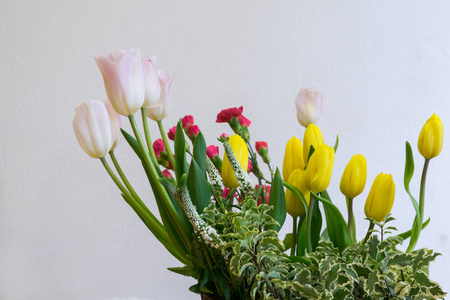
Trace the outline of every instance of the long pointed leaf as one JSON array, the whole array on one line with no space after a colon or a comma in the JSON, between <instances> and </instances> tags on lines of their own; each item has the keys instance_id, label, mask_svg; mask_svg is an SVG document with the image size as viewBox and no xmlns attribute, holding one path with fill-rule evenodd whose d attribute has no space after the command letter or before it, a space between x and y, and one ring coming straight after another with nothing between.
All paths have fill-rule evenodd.
<instances>
[{"instance_id":1,"label":"long pointed leaf","mask_svg":"<svg viewBox=\"0 0 450 300\"><path fill-rule=\"evenodd\" d=\"M269 213L281 226L274 225L269 228L277 231L278 232L284 224L286 217L286 205L285 194L283 186L283 181L279 170L277 167L275 174L272 184L269 199L269 205L273 206Z\"/></svg>"},{"instance_id":2,"label":"long pointed leaf","mask_svg":"<svg viewBox=\"0 0 450 300\"><path fill-rule=\"evenodd\" d=\"M200 130L197 136L194 143L193 150L193 157L194 159L197 163L200 169L205 176L206 172L205 166L206 154L206 143L203 135Z\"/></svg>"},{"instance_id":3,"label":"long pointed leaf","mask_svg":"<svg viewBox=\"0 0 450 300\"><path fill-rule=\"evenodd\" d=\"M422 227L417 220L421 220L420 215L419 205L415 198L411 194L409 185L411 180L414 173L414 161L412 149L410 144L406 141L405 148L405 153L406 151L405 160L404 183L404 187L412 202L416 215L411 232L411 237L410 244L417 240L420 234Z\"/></svg>"},{"instance_id":4,"label":"long pointed leaf","mask_svg":"<svg viewBox=\"0 0 450 300\"><path fill-rule=\"evenodd\" d=\"M180 181L181 176L188 173L188 167L186 159L186 142L183 129L180 120L177 125L177 129L176 129L174 145L175 151L175 170L177 183L181 182Z\"/></svg>"},{"instance_id":5,"label":"long pointed leaf","mask_svg":"<svg viewBox=\"0 0 450 300\"><path fill-rule=\"evenodd\" d=\"M195 205L199 214L202 214L205 207L208 206L212 195L211 191L211 187L206 178L205 179L205 174L201 169L197 163L195 159L191 161L191 163L187 180L187 184L192 203Z\"/></svg>"}]
</instances>

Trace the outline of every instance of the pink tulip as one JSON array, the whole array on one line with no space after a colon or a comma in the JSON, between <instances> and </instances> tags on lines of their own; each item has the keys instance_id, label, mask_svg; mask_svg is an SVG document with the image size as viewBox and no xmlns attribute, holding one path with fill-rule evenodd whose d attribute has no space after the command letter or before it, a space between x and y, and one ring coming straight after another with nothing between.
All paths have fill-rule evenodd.
<instances>
[{"instance_id":1,"label":"pink tulip","mask_svg":"<svg viewBox=\"0 0 450 300\"><path fill-rule=\"evenodd\" d=\"M85 102L76 107L75 114L73 121L73 127L78 143L88 155L94 158L103 158L110 151L113 144L114 129L107 109L104 103L100 101L88 101L90 102Z\"/></svg>"},{"instance_id":2,"label":"pink tulip","mask_svg":"<svg viewBox=\"0 0 450 300\"><path fill-rule=\"evenodd\" d=\"M144 80L140 50L133 49L128 52L124 50L116 50L112 52L106 57L101 56L96 58L97 64L102 74L107 95L109 100L117 113L126 116L132 115L138 111L143 104L145 95Z\"/></svg>"},{"instance_id":3,"label":"pink tulip","mask_svg":"<svg viewBox=\"0 0 450 300\"><path fill-rule=\"evenodd\" d=\"M156 66L156 56L152 56L152 57L145 60L142 63L144 75L145 93L145 97L143 107L147 108L158 101L160 97L161 93L161 86L159 81L158 70Z\"/></svg>"},{"instance_id":4,"label":"pink tulip","mask_svg":"<svg viewBox=\"0 0 450 300\"><path fill-rule=\"evenodd\" d=\"M121 127L121 121L120 116L114 109L109 101L103 101L104 104L108 111L113 127L113 144L110 150L114 150L117 145L118 144L121 133L120 131Z\"/></svg>"},{"instance_id":5,"label":"pink tulip","mask_svg":"<svg viewBox=\"0 0 450 300\"><path fill-rule=\"evenodd\" d=\"M161 70L158 71L159 80L161 87L161 94L159 100L155 103L148 107L146 113L149 118L155 121L159 121L167 117L170 108L170 104L171 88L173 80L169 77Z\"/></svg>"},{"instance_id":6,"label":"pink tulip","mask_svg":"<svg viewBox=\"0 0 450 300\"><path fill-rule=\"evenodd\" d=\"M302 126L306 127L310 124L315 124L320 117L322 110L322 102L323 98L317 91L310 89L300 89L300 90L295 100L295 103L297 111L297 117L298 121Z\"/></svg>"}]
</instances>

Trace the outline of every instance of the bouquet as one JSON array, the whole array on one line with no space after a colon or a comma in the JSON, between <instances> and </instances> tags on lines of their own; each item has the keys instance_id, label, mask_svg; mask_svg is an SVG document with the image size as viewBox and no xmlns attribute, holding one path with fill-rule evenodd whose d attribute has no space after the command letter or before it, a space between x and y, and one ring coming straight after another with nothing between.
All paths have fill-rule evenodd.
<instances>
[{"instance_id":1,"label":"bouquet","mask_svg":"<svg viewBox=\"0 0 450 300\"><path fill-rule=\"evenodd\" d=\"M400 233L391 224L394 219L390 214L395 196L395 185L391 174L380 173L374 180L367 198L364 211L369 225L364 240L357 241L352 201L365 189L367 173L366 159L360 154L352 156L340 180L340 189L347 202L347 212L341 213L327 192L338 146L338 137L333 147L326 144L316 123L322 110L322 95L310 89L301 89L295 101L299 123L305 127L303 140L293 137L287 142L282 169L272 167L267 142L261 141L252 144L249 129L251 122L243 114L243 107L222 110L217 116L217 123L228 123L234 134L218 136L224 155L221 159L218 146L208 145L192 116L184 116L166 135L162 122L169 112L172 79L156 66L156 57L141 60L140 50L117 50L105 57L97 57L96 62L103 76L108 102L90 101L77 106L73 126L78 143L89 156L99 159L129 205L152 233L181 264L168 270L197 280L189 291L201 294L203 299L437 299L446 296L439 284L429 279L428 266L440 254L428 249L414 249L422 231L430 223L424 217L426 174L430 161L441 153L443 142L443 125L436 113L426 122L419 135L417 147L424 161L418 200L410 191L409 184L414 172L413 148L406 142L404 187L415 209L411 230ZM141 162L157 203L159 218L145 205L122 170L114 153L119 136L123 136ZM281 238L278 233L288 215L293 218L292 232ZM150 135L148 119L155 121L162 137L153 141ZM133 130L132 135L121 128L120 116L127 117ZM139 128L135 117L140 111L143 133ZM401 243L409 243L405 252L398 249ZM263 164L267 165L268 175L262 172ZM114 166L114 172L107 159L107 155Z\"/></svg>"}]
</instances>

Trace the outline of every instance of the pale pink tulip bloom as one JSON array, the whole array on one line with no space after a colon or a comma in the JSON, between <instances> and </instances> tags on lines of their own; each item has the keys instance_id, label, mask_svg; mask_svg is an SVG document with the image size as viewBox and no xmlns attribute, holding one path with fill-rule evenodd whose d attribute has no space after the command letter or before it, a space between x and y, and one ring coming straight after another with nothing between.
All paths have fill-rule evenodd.
<instances>
[{"instance_id":1,"label":"pale pink tulip bloom","mask_svg":"<svg viewBox=\"0 0 450 300\"><path fill-rule=\"evenodd\" d=\"M159 81L161 86L161 93L160 97L158 101L147 108L146 113L149 118L155 121L159 121L163 119L168 115L171 103L170 100L171 92L171 88L173 80L165 74L165 72L161 70L158 70Z\"/></svg>"},{"instance_id":2,"label":"pale pink tulip bloom","mask_svg":"<svg viewBox=\"0 0 450 300\"><path fill-rule=\"evenodd\" d=\"M159 81L158 70L156 66L156 56L151 56L153 57L147 59L142 62L144 75L145 93L145 97L143 107L146 108L155 103L159 100L161 93L161 86Z\"/></svg>"},{"instance_id":3,"label":"pale pink tulip bloom","mask_svg":"<svg viewBox=\"0 0 450 300\"><path fill-rule=\"evenodd\" d=\"M103 101L108 111L110 119L112 123L113 127L113 144L111 148L111 151L115 149L120 139L121 133L120 131L121 127L121 120L120 116L114 109L109 101Z\"/></svg>"},{"instance_id":4,"label":"pale pink tulip bloom","mask_svg":"<svg viewBox=\"0 0 450 300\"><path fill-rule=\"evenodd\" d=\"M109 100L117 113L126 116L133 115L141 108L144 101L145 94L144 77L142 68L141 55L140 50L132 49L130 51L120 50L116 50L112 52L106 57L97 57L96 61L104 80L105 89Z\"/></svg>"},{"instance_id":5,"label":"pale pink tulip bloom","mask_svg":"<svg viewBox=\"0 0 450 300\"><path fill-rule=\"evenodd\" d=\"M76 107L75 114L73 121L73 127L78 143L88 155L94 158L101 158L108 154L113 144L113 126L107 109L105 105L102 101L88 101L90 102L85 102Z\"/></svg>"},{"instance_id":6,"label":"pale pink tulip bloom","mask_svg":"<svg viewBox=\"0 0 450 300\"><path fill-rule=\"evenodd\" d=\"M301 88L295 100L295 103L297 111L297 117L298 121L302 126L306 127L310 124L315 124L319 120L322 110L322 103L323 97L316 91L311 89L307 89Z\"/></svg>"}]
</instances>

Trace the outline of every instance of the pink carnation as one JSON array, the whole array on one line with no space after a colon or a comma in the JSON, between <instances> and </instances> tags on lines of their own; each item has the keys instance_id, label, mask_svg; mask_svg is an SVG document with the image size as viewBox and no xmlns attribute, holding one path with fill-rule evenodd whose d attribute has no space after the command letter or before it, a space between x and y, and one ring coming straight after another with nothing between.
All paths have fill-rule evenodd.
<instances>
[{"instance_id":1,"label":"pink carnation","mask_svg":"<svg viewBox=\"0 0 450 300\"><path fill-rule=\"evenodd\" d=\"M238 118L238 120L241 126L245 126L249 127L251 123L251 121L242 115L241 114Z\"/></svg>"},{"instance_id":2,"label":"pink carnation","mask_svg":"<svg viewBox=\"0 0 450 300\"><path fill-rule=\"evenodd\" d=\"M190 138L195 137L198 135L199 131L200 131L198 126L196 125L191 125L187 128L187 132Z\"/></svg>"},{"instance_id":3,"label":"pink carnation","mask_svg":"<svg viewBox=\"0 0 450 300\"><path fill-rule=\"evenodd\" d=\"M176 133L177 126L172 127L169 131L168 134L167 133L169 139L173 141L174 141L175 137L175 133Z\"/></svg>"},{"instance_id":4,"label":"pink carnation","mask_svg":"<svg viewBox=\"0 0 450 300\"><path fill-rule=\"evenodd\" d=\"M248 167L247 172L250 173L252 172L253 168L250 158L248 161Z\"/></svg>"},{"instance_id":5,"label":"pink carnation","mask_svg":"<svg viewBox=\"0 0 450 300\"><path fill-rule=\"evenodd\" d=\"M153 148L156 156L159 160L160 153L164 151L165 149L164 143L162 139L160 139L162 138L158 139L153 143Z\"/></svg>"},{"instance_id":6,"label":"pink carnation","mask_svg":"<svg viewBox=\"0 0 450 300\"><path fill-rule=\"evenodd\" d=\"M169 179L173 176L172 175L169 170L166 169L162 171L162 174L168 179Z\"/></svg>"},{"instance_id":7,"label":"pink carnation","mask_svg":"<svg viewBox=\"0 0 450 300\"><path fill-rule=\"evenodd\" d=\"M219 147L214 145L211 145L206 148L206 153L209 158L212 159L217 155L218 157L219 153Z\"/></svg>"},{"instance_id":8,"label":"pink carnation","mask_svg":"<svg viewBox=\"0 0 450 300\"><path fill-rule=\"evenodd\" d=\"M229 136L228 134L224 133L222 133L221 136L223 139L228 140Z\"/></svg>"},{"instance_id":9,"label":"pink carnation","mask_svg":"<svg viewBox=\"0 0 450 300\"><path fill-rule=\"evenodd\" d=\"M185 129L187 129L189 126L194 124L194 117L191 115L187 115L183 117L181 121L182 121L182 127Z\"/></svg>"},{"instance_id":10,"label":"pink carnation","mask_svg":"<svg viewBox=\"0 0 450 300\"><path fill-rule=\"evenodd\" d=\"M221 111L217 116L216 124L217 123L222 123L231 121L233 117L237 118L242 114L243 110L243 106L242 106L238 108L229 108Z\"/></svg>"},{"instance_id":11,"label":"pink carnation","mask_svg":"<svg viewBox=\"0 0 450 300\"><path fill-rule=\"evenodd\" d=\"M268 145L267 142L263 141L258 141L256 142L255 143L255 147L257 152L259 153L261 148L263 148L268 149Z\"/></svg>"},{"instance_id":12,"label":"pink carnation","mask_svg":"<svg viewBox=\"0 0 450 300\"><path fill-rule=\"evenodd\" d=\"M271 186L269 185L263 185L262 187L264 195L264 199L267 205L269 202L269 201ZM257 191L259 187L259 185L255 185L255 191ZM257 202L258 206L259 204L260 206L261 202L259 199ZM258 195L257 195L258 197L260 196Z\"/></svg>"}]
</instances>

